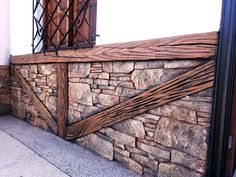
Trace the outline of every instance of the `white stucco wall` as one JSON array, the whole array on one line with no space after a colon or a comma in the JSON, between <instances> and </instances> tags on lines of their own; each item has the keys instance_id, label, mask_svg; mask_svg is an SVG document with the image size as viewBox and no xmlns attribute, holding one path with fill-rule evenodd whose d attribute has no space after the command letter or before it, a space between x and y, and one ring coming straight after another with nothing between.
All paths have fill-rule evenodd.
<instances>
[{"instance_id":1,"label":"white stucco wall","mask_svg":"<svg viewBox=\"0 0 236 177\"><path fill-rule=\"evenodd\" d=\"M184 34L204 32L215 31L219 30L221 7L221 0L148 0L144 1L138 0L98 0L97 29L97 34L101 35L97 39L97 45L102 44L120 42L148 39L169 36ZM11 22L11 53L15 55L31 53L32 33L32 0L26 0L22 1L18 0L10 0Z\"/></svg>"},{"instance_id":2,"label":"white stucco wall","mask_svg":"<svg viewBox=\"0 0 236 177\"><path fill-rule=\"evenodd\" d=\"M0 65L8 65L9 63L10 47L9 22L9 0L1 0L0 3Z\"/></svg>"}]
</instances>

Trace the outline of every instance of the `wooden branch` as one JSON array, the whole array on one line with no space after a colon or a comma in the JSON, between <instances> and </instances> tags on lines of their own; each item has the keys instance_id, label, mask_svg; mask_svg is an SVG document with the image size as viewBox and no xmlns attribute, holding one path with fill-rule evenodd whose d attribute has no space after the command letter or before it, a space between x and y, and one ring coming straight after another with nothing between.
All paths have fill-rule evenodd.
<instances>
[{"instance_id":1,"label":"wooden branch","mask_svg":"<svg viewBox=\"0 0 236 177\"><path fill-rule=\"evenodd\" d=\"M200 91L204 90L213 86L214 74L214 61L209 62L192 70L174 79L159 85L145 92L126 101L112 107L104 111L82 120L68 127L67 130L66 139L72 139L80 137L89 134L105 127L107 127L124 120L129 119L140 114L172 101Z\"/></svg>"},{"instance_id":2,"label":"wooden branch","mask_svg":"<svg viewBox=\"0 0 236 177\"><path fill-rule=\"evenodd\" d=\"M90 48L74 50L66 50L58 51L58 56L53 52L47 52L44 54L34 54L18 56L14 56L10 59L13 64L40 63L68 62L80 62L115 61L146 60L169 59L181 59L186 58L190 59L201 58L207 58L215 56L217 45L217 32L210 32L208 33L194 34L190 35L186 35L149 40L112 44L96 46L94 48Z\"/></svg>"},{"instance_id":3,"label":"wooden branch","mask_svg":"<svg viewBox=\"0 0 236 177\"><path fill-rule=\"evenodd\" d=\"M68 64L66 63L59 63L57 64L58 68L58 90L57 109L57 124L58 134L61 138L65 138L66 134L66 130L68 118Z\"/></svg>"},{"instance_id":4,"label":"wooden branch","mask_svg":"<svg viewBox=\"0 0 236 177\"><path fill-rule=\"evenodd\" d=\"M54 134L57 134L57 126L56 122L53 118L49 111L47 109L34 92L25 80L22 75L18 72L16 68L12 65L11 68L11 73L13 77L15 77L20 86L23 88L24 92L26 92L34 104L35 105L36 105L38 110L41 114L46 120L46 122L52 130Z\"/></svg>"}]
</instances>

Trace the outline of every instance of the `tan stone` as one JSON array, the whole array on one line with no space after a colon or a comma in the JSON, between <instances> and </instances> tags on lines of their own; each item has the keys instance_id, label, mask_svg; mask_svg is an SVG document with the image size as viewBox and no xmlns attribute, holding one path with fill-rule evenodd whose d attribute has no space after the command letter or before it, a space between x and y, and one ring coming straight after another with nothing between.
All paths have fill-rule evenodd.
<instances>
[{"instance_id":1,"label":"tan stone","mask_svg":"<svg viewBox=\"0 0 236 177\"><path fill-rule=\"evenodd\" d=\"M186 123L178 121L174 119L170 119L163 117L162 117L159 122L156 129L154 137L154 141L165 146L170 147L177 149L180 149L185 152L191 155L196 156L202 159L206 159L207 151L208 137L208 133L206 128L199 126Z\"/></svg>"},{"instance_id":2,"label":"tan stone","mask_svg":"<svg viewBox=\"0 0 236 177\"><path fill-rule=\"evenodd\" d=\"M112 143L101 138L98 135L94 134L90 134L86 136L77 140L79 144L80 144L90 149L103 156L109 160L113 160L113 151L114 153L113 145Z\"/></svg>"},{"instance_id":3,"label":"tan stone","mask_svg":"<svg viewBox=\"0 0 236 177\"><path fill-rule=\"evenodd\" d=\"M77 110L81 112L81 118L85 118L92 115L97 113L101 111L101 109L97 107L93 106L90 106L79 104L77 108Z\"/></svg>"},{"instance_id":4,"label":"tan stone","mask_svg":"<svg viewBox=\"0 0 236 177\"><path fill-rule=\"evenodd\" d=\"M20 69L20 74L25 78L29 77L28 73L28 69Z\"/></svg>"},{"instance_id":5,"label":"tan stone","mask_svg":"<svg viewBox=\"0 0 236 177\"><path fill-rule=\"evenodd\" d=\"M47 77L47 85L52 88L57 88L57 74L52 74L48 76Z\"/></svg>"},{"instance_id":6,"label":"tan stone","mask_svg":"<svg viewBox=\"0 0 236 177\"><path fill-rule=\"evenodd\" d=\"M34 117L38 117L38 111L36 106L27 104L25 108L26 113L28 113L32 116Z\"/></svg>"},{"instance_id":7,"label":"tan stone","mask_svg":"<svg viewBox=\"0 0 236 177\"><path fill-rule=\"evenodd\" d=\"M163 76L160 81L160 83L163 83L172 79L174 79L179 76L185 73L191 69L163 69Z\"/></svg>"},{"instance_id":8,"label":"tan stone","mask_svg":"<svg viewBox=\"0 0 236 177\"><path fill-rule=\"evenodd\" d=\"M125 62L104 62L103 65L103 69L104 71L109 73L113 72L118 73L131 73L129 72L133 71L134 67L134 62L127 61Z\"/></svg>"},{"instance_id":9,"label":"tan stone","mask_svg":"<svg viewBox=\"0 0 236 177\"><path fill-rule=\"evenodd\" d=\"M124 121L123 121L114 125L113 128L114 128L119 131L135 137L142 138L146 137L145 136L145 133L143 123L140 121L129 119Z\"/></svg>"},{"instance_id":10,"label":"tan stone","mask_svg":"<svg viewBox=\"0 0 236 177\"><path fill-rule=\"evenodd\" d=\"M90 88L91 87L87 84L79 83L73 83L69 82L69 101L76 102L87 105L91 105L91 106L93 105L92 94Z\"/></svg>"},{"instance_id":11,"label":"tan stone","mask_svg":"<svg viewBox=\"0 0 236 177\"><path fill-rule=\"evenodd\" d=\"M30 65L29 72L29 73L36 74L37 74L38 68L37 70L37 65L36 64L34 65Z\"/></svg>"},{"instance_id":12,"label":"tan stone","mask_svg":"<svg viewBox=\"0 0 236 177\"><path fill-rule=\"evenodd\" d=\"M108 86L109 80L99 79L95 79L94 82L94 84L105 86Z\"/></svg>"},{"instance_id":13,"label":"tan stone","mask_svg":"<svg viewBox=\"0 0 236 177\"><path fill-rule=\"evenodd\" d=\"M147 69L145 70L135 70L132 74L131 79L133 82L136 89L145 89L149 88L153 86L155 86L160 83L162 76L163 78L164 73L162 69Z\"/></svg>"},{"instance_id":14,"label":"tan stone","mask_svg":"<svg viewBox=\"0 0 236 177\"><path fill-rule=\"evenodd\" d=\"M12 104L13 109L13 113L16 117L20 118L25 119L26 113L25 108L25 104L22 102L16 102L12 103L13 105Z\"/></svg>"},{"instance_id":15,"label":"tan stone","mask_svg":"<svg viewBox=\"0 0 236 177\"><path fill-rule=\"evenodd\" d=\"M143 169L141 165L132 159L122 155L116 152L114 154L115 161L116 160L124 164L130 168L131 169L135 171L140 174L143 174Z\"/></svg>"},{"instance_id":16,"label":"tan stone","mask_svg":"<svg viewBox=\"0 0 236 177\"><path fill-rule=\"evenodd\" d=\"M47 96L46 99L46 107L51 110L56 110L57 100L58 99L54 96Z\"/></svg>"},{"instance_id":17,"label":"tan stone","mask_svg":"<svg viewBox=\"0 0 236 177\"><path fill-rule=\"evenodd\" d=\"M34 118L32 123L33 125L41 128L46 131L49 131L50 129L45 120L43 120L39 118Z\"/></svg>"},{"instance_id":18,"label":"tan stone","mask_svg":"<svg viewBox=\"0 0 236 177\"><path fill-rule=\"evenodd\" d=\"M189 168L193 170L201 173L205 173L206 171L206 161L202 160L185 153L178 151L177 151L173 149L171 152L171 162L178 164L185 167Z\"/></svg>"},{"instance_id":19,"label":"tan stone","mask_svg":"<svg viewBox=\"0 0 236 177\"><path fill-rule=\"evenodd\" d=\"M131 156L130 155L130 152L126 150L124 150L115 146L114 149L114 151L119 153L127 157Z\"/></svg>"},{"instance_id":20,"label":"tan stone","mask_svg":"<svg viewBox=\"0 0 236 177\"><path fill-rule=\"evenodd\" d=\"M129 145L127 146L135 147L135 138L126 134L122 133L111 128L106 128L102 129L102 132L109 137L116 141L121 143L122 144Z\"/></svg>"},{"instance_id":21,"label":"tan stone","mask_svg":"<svg viewBox=\"0 0 236 177\"><path fill-rule=\"evenodd\" d=\"M90 70L91 64L89 63L72 63L74 64L69 64L68 67L68 77L84 77L84 78L88 76L90 72Z\"/></svg>"},{"instance_id":22,"label":"tan stone","mask_svg":"<svg viewBox=\"0 0 236 177\"><path fill-rule=\"evenodd\" d=\"M197 118L196 111L182 107L180 107L169 105L163 105L165 106L158 107L154 109L150 110L150 113L161 116L169 117L174 118L180 120L181 120L195 124L197 124Z\"/></svg>"},{"instance_id":23,"label":"tan stone","mask_svg":"<svg viewBox=\"0 0 236 177\"><path fill-rule=\"evenodd\" d=\"M160 163L159 165L158 172L158 176L163 177L203 177L203 175L196 172L192 171L188 169L174 164L166 163Z\"/></svg>"},{"instance_id":24,"label":"tan stone","mask_svg":"<svg viewBox=\"0 0 236 177\"><path fill-rule=\"evenodd\" d=\"M142 150L149 153L165 159L170 159L170 152L166 150L156 147L151 146L140 142L137 142L137 147Z\"/></svg>"},{"instance_id":25,"label":"tan stone","mask_svg":"<svg viewBox=\"0 0 236 177\"><path fill-rule=\"evenodd\" d=\"M154 160L144 156L138 154L132 153L131 154L131 158L138 162L140 164L144 167L147 167L153 170L153 171L157 171L158 164L159 163Z\"/></svg>"},{"instance_id":26,"label":"tan stone","mask_svg":"<svg viewBox=\"0 0 236 177\"><path fill-rule=\"evenodd\" d=\"M125 146L125 147L129 152L142 155L145 156L149 155L148 154L148 153L142 150L138 149L134 147L130 147L126 145Z\"/></svg>"},{"instance_id":27,"label":"tan stone","mask_svg":"<svg viewBox=\"0 0 236 177\"><path fill-rule=\"evenodd\" d=\"M93 101L94 104L100 104L104 106L109 106L109 107L119 103L119 98L120 97L111 95L103 94L92 93Z\"/></svg>"},{"instance_id":28,"label":"tan stone","mask_svg":"<svg viewBox=\"0 0 236 177\"><path fill-rule=\"evenodd\" d=\"M54 65L50 64L39 64L38 67L38 72L41 74L49 75L56 72L56 67L55 69Z\"/></svg>"},{"instance_id":29,"label":"tan stone","mask_svg":"<svg viewBox=\"0 0 236 177\"><path fill-rule=\"evenodd\" d=\"M157 60L159 61L141 61L135 62L135 69L156 69L163 68L164 66L163 61Z\"/></svg>"}]
</instances>

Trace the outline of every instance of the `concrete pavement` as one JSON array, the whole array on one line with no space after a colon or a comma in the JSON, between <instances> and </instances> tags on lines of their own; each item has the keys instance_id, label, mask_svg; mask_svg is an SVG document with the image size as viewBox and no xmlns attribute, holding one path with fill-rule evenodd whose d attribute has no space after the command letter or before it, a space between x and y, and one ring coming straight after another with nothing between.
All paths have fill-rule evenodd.
<instances>
[{"instance_id":1,"label":"concrete pavement","mask_svg":"<svg viewBox=\"0 0 236 177\"><path fill-rule=\"evenodd\" d=\"M0 177L65 177L69 176L76 177L137 177L141 175L129 170L117 162L107 160L98 155L70 142L65 141L52 134L46 132L25 122L10 116L0 116Z\"/></svg>"}]
</instances>

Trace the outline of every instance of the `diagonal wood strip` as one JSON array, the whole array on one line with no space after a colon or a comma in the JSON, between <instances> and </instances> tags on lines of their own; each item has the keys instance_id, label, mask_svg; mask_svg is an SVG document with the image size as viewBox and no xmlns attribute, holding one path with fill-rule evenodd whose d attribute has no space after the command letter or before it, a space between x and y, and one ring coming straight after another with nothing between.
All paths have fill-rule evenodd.
<instances>
[{"instance_id":1,"label":"diagonal wood strip","mask_svg":"<svg viewBox=\"0 0 236 177\"><path fill-rule=\"evenodd\" d=\"M214 61L211 61L198 67L188 72L169 81L159 85L145 92L126 101L112 107L106 110L92 116L84 119L68 127L67 130L66 139L68 140L80 137L94 132L105 127L107 127L124 120L129 119L137 115L145 112L152 109L178 99L209 88L213 87L214 73Z\"/></svg>"},{"instance_id":2,"label":"diagonal wood strip","mask_svg":"<svg viewBox=\"0 0 236 177\"><path fill-rule=\"evenodd\" d=\"M58 51L57 55L53 52L49 52L38 54L31 54L27 55L15 56L11 57L11 62L14 64L39 63L67 62L86 62L109 61L116 61L145 60L152 60L163 59L167 60L174 59L181 59L185 58L192 59L198 58L207 59L214 56L217 48L217 32L207 32L209 33L192 34L161 38L148 40L129 42L112 44L100 45L90 48L74 50L64 50Z\"/></svg>"},{"instance_id":3,"label":"diagonal wood strip","mask_svg":"<svg viewBox=\"0 0 236 177\"><path fill-rule=\"evenodd\" d=\"M22 75L18 72L16 68L12 65L11 68L11 73L13 77L15 77L20 86L24 89L24 93L25 91L33 102L35 106L36 105L38 110L41 114L46 120L46 122L52 130L55 135L57 132L57 125L56 121L55 121L50 113L47 109L34 92L25 80Z\"/></svg>"}]
</instances>

